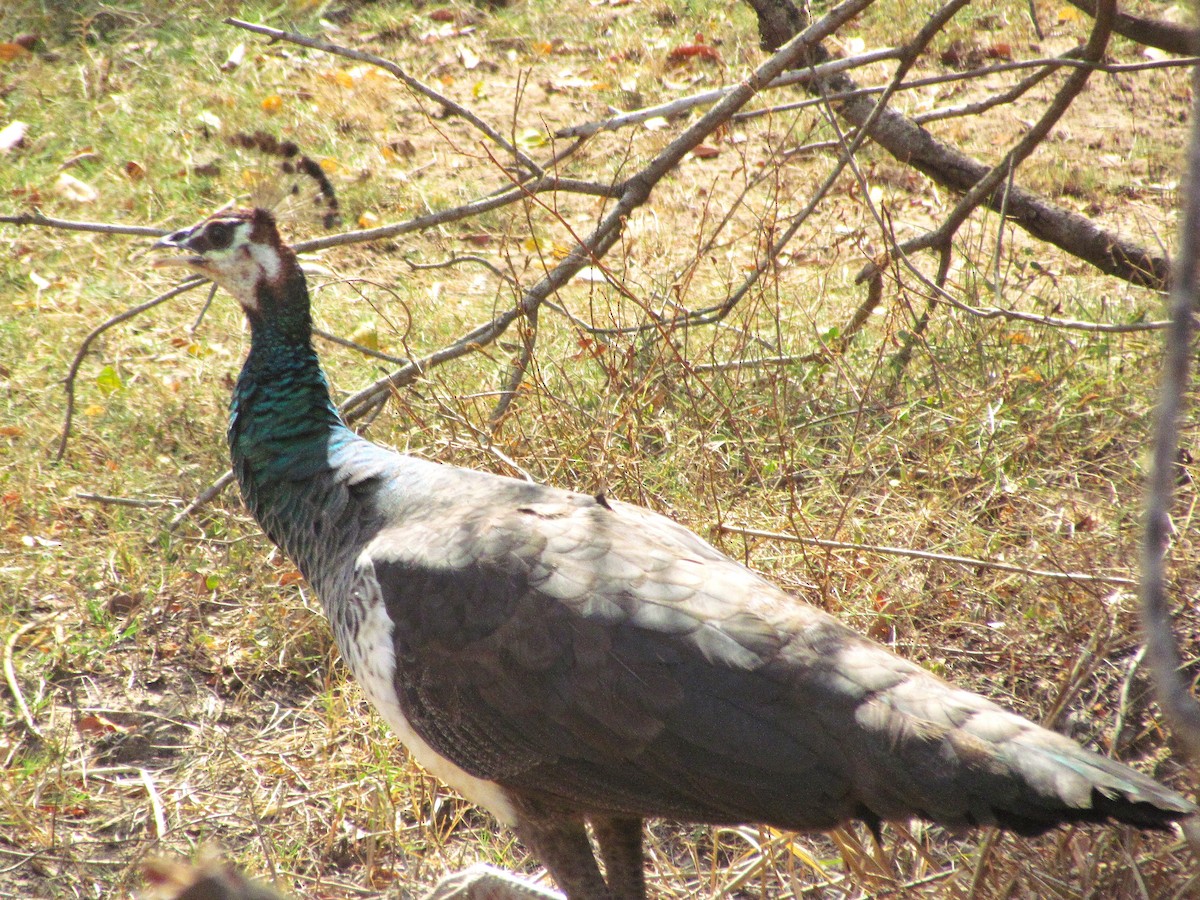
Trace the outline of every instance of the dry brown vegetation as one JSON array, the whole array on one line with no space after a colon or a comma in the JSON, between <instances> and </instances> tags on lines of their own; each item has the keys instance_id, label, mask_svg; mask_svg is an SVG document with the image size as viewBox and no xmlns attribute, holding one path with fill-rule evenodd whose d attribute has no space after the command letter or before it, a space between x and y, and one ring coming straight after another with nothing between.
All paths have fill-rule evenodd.
<instances>
[{"instance_id":1,"label":"dry brown vegetation","mask_svg":"<svg viewBox=\"0 0 1200 900\"><path fill-rule=\"evenodd\" d=\"M893 250L943 225L960 196L866 140L835 169L854 127L828 101L724 123L668 169L645 203L631 208L610 248L534 307L528 297L614 209L614 199L567 186L372 242L328 247L309 257L319 327L402 359L422 359L500 315L509 327L356 409L375 439L426 457L613 495L667 513L809 600L945 676L1191 792L1140 665L1135 589L1141 478L1160 355L1157 265L1170 249L1190 91L1185 67L1094 72L1010 183L1147 252L1145 265L1113 275L981 208L948 235L949 254ZM53 460L66 406L61 383L83 338L102 321L171 287L148 266L143 241L123 234L1 225L0 652L0 897L128 896L145 858L211 845L298 897L415 896L441 876L480 859L534 876L538 868L509 834L412 766L341 669L314 596L254 525L232 491L171 523L224 470L223 409L245 345L239 311L219 296L194 331L204 292L193 291L106 331L89 346L75 381L75 416L62 462ZM2 9L0 118L29 124L24 140L0 157L5 212L174 229L245 193L249 177L276 164L225 142L229 135L262 127L322 161L340 196L345 230L406 222L512 189L518 166L474 125L371 66L221 25L230 14L386 58L470 111L552 174L602 187L629 178L673 145L704 109L601 133L575 147L555 131L738 81L765 60L751 7L675 0L448 5L179 3L62 8L29 1ZM1083 827L1032 840L888 827L881 848L862 830L815 836L653 824L650 889L659 897L1167 897L1196 895L1196 865L1177 836ZM961 9L914 59L908 81L1063 53L1094 34L1094 19L1063 6L1008 2ZM889 107L990 167L1042 118L1068 73L1056 72L1013 101L967 117L929 114L996 96L1030 72L1005 69L895 92ZM934 8L899 0L879 0L824 44L842 57L912 42ZM1171 590L1186 599L1198 590L1193 415L1184 425ZM324 340L319 348L342 398L402 365ZM1190 677L1200 651L1200 617L1188 603L1177 624ZM1169 58L1113 35L1104 58L1124 66ZM812 99L803 87L764 91L746 110ZM852 73L860 86L889 85L894 59ZM324 237L299 218L284 227L295 241ZM874 261L877 282L855 280ZM240 43L245 59L221 68Z\"/></svg>"}]
</instances>

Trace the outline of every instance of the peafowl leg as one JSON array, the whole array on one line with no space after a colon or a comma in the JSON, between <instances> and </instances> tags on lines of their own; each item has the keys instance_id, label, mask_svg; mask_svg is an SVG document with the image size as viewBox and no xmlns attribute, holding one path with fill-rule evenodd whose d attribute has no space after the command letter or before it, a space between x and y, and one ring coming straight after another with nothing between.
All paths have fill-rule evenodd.
<instances>
[{"instance_id":1,"label":"peafowl leg","mask_svg":"<svg viewBox=\"0 0 1200 900\"><path fill-rule=\"evenodd\" d=\"M614 900L645 900L644 864L642 842L642 821L637 818L605 818L593 817L591 821L593 833L598 844L609 890Z\"/></svg>"},{"instance_id":2,"label":"peafowl leg","mask_svg":"<svg viewBox=\"0 0 1200 900\"><path fill-rule=\"evenodd\" d=\"M626 900L622 897L614 897L600 873L582 820L553 816L521 816L515 831L546 867L570 900Z\"/></svg>"}]
</instances>

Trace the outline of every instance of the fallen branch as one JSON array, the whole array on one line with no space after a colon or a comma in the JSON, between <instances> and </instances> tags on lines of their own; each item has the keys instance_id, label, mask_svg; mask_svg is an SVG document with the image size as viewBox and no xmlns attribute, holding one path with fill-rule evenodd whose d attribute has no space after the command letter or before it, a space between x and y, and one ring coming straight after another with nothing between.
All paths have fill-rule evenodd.
<instances>
[{"instance_id":1,"label":"fallen branch","mask_svg":"<svg viewBox=\"0 0 1200 900\"><path fill-rule=\"evenodd\" d=\"M1131 587L1137 587L1136 579L1119 576L1045 570L978 558L944 554L901 547L844 542L719 524L715 527L718 532L765 539L799 543L836 551L859 551L949 563L976 568L986 568L1043 578L1084 583L1103 583Z\"/></svg>"},{"instance_id":2,"label":"fallen branch","mask_svg":"<svg viewBox=\"0 0 1200 900\"><path fill-rule=\"evenodd\" d=\"M1195 53L1200 44L1200 31L1186 26L1159 20L1136 16L1123 12L1117 12L1112 26L1114 32L1135 42L1173 53L1184 55ZM1068 0L1069 3L1095 17L1101 0Z\"/></svg>"},{"instance_id":3,"label":"fallen branch","mask_svg":"<svg viewBox=\"0 0 1200 900\"><path fill-rule=\"evenodd\" d=\"M983 198L983 205L998 211L1003 202L1008 218L1036 238L1060 248L1103 272L1139 286L1162 290L1167 280L1167 260L1100 227L1087 217L1055 205L1015 184L1006 190L996 190ZM869 130L869 137L894 157L945 187L965 195L988 174L989 167L934 137L911 120L892 109L883 110ZM791 37L799 14L790 0L747 0L757 13L763 47L773 49ZM875 116L876 103L862 96L844 101L835 107L839 116L860 129ZM846 74L837 74L827 81L808 84L810 92L835 95L859 90L859 86ZM815 62L824 62L829 53L820 47Z\"/></svg>"}]
</instances>

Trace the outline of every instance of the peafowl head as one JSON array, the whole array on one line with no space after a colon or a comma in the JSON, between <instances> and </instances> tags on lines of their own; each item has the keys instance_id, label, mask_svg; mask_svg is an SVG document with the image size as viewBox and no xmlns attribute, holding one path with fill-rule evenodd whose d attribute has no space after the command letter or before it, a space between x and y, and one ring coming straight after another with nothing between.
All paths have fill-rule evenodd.
<instances>
[{"instance_id":1,"label":"peafowl head","mask_svg":"<svg viewBox=\"0 0 1200 900\"><path fill-rule=\"evenodd\" d=\"M219 212L199 224L162 237L152 249L182 251L182 255L158 260L155 266L184 266L214 281L238 300L253 326L265 321L295 319L308 322L308 296L303 274L293 251L281 241L272 213L260 208Z\"/></svg>"}]
</instances>

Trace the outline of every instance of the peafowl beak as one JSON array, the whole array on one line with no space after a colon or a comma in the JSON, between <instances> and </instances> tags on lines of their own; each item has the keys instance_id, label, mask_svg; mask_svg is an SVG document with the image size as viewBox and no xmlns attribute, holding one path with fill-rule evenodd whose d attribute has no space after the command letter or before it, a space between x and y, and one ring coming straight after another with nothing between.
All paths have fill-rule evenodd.
<instances>
[{"instance_id":1,"label":"peafowl beak","mask_svg":"<svg viewBox=\"0 0 1200 900\"><path fill-rule=\"evenodd\" d=\"M164 251L168 250L183 251L194 251L198 249L189 243L199 229L198 227L191 227L174 232L159 239L149 248L153 251ZM182 266L197 269L203 267L205 261L203 256L198 254L189 254L180 256L164 257L154 260L153 267L157 268Z\"/></svg>"}]
</instances>

